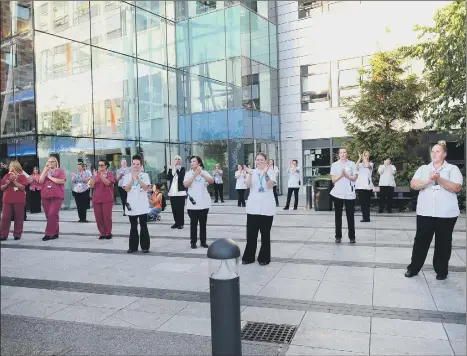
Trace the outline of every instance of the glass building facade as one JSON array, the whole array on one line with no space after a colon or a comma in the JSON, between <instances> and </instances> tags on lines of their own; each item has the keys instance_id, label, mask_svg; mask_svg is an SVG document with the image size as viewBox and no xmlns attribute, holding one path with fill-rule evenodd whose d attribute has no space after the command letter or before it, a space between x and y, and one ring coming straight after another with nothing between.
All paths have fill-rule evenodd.
<instances>
[{"instance_id":1,"label":"glass building facade","mask_svg":"<svg viewBox=\"0 0 467 356\"><path fill-rule=\"evenodd\" d=\"M84 162L93 170L99 158L109 160L112 170L117 170L121 158L140 153L144 158L144 167L154 183L166 183L166 167L176 154L181 155L187 165L189 156L198 155L204 158L206 169L212 170L216 162L223 166L225 179L224 188L226 196L235 197L234 171L237 164L253 164L255 152L263 151L277 161L279 138L276 1L1 1L1 90L0 155L1 161L18 158L28 172L36 165L43 166L50 153L57 154L61 166L69 173L75 170L77 162ZM71 191L71 182L67 182L64 208L74 207Z\"/></svg>"}]
</instances>

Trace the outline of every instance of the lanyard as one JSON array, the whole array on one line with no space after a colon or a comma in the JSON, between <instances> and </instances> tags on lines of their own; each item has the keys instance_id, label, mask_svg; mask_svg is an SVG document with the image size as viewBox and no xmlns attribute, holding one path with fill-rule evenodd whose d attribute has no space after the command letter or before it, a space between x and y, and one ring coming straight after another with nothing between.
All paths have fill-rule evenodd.
<instances>
[{"instance_id":1,"label":"lanyard","mask_svg":"<svg viewBox=\"0 0 467 356\"><path fill-rule=\"evenodd\" d=\"M53 171L49 170L48 173L49 176L53 176L54 172L55 172L55 170L51 170Z\"/></svg>"},{"instance_id":2,"label":"lanyard","mask_svg":"<svg viewBox=\"0 0 467 356\"><path fill-rule=\"evenodd\" d=\"M139 186L139 182L137 179L136 182L133 178L133 182L132 187L133 189L138 187ZM138 177L138 179L141 179L142 178L142 174L141 173Z\"/></svg>"},{"instance_id":3,"label":"lanyard","mask_svg":"<svg viewBox=\"0 0 467 356\"><path fill-rule=\"evenodd\" d=\"M263 185L263 181L262 183L264 176L264 174L257 173L259 182L262 189Z\"/></svg>"}]
</instances>

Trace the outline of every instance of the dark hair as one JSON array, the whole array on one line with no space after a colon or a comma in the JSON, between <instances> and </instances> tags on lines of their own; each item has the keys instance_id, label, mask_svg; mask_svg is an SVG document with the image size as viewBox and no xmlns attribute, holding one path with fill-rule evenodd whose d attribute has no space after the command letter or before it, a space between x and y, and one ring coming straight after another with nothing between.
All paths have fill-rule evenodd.
<instances>
[{"instance_id":1,"label":"dark hair","mask_svg":"<svg viewBox=\"0 0 467 356\"><path fill-rule=\"evenodd\" d=\"M141 156L142 155L137 154L132 157L132 161L134 160L138 160L142 166L143 164L143 160Z\"/></svg>"},{"instance_id":2,"label":"dark hair","mask_svg":"<svg viewBox=\"0 0 467 356\"><path fill-rule=\"evenodd\" d=\"M202 159L198 156L193 155L193 157L192 155L189 160L191 163L191 161L194 157L197 161L200 167L204 169L204 165Z\"/></svg>"},{"instance_id":3,"label":"dark hair","mask_svg":"<svg viewBox=\"0 0 467 356\"><path fill-rule=\"evenodd\" d=\"M298 160L294 159L293 162L295 162L298 166Z\"/></svg>"},{"instance_id":4,"label":"dark hair","mask_svg":"<svg viewBox=\"0 0 467 356\"><path fill-rule=\"evenodd\" d=\"M157 190L161 190L161 185L159 183L155 183L154 186L155 186Z\"/></svg>"},{"instance_id":5,"label":"dark hair","mask_svg":"<svg viewBox=\"0 0 467 356\"><path fill-rule=\"evenodd\" d=\"M82 162L78 162L77 165L82 167L83 169L84 167L84 163Z\"/></svg>"},{"instance_id":6,"label":"dark hair","mask_svg":"<svg viewBox=\"0 0 467 356\"><path fill-rule=\"evenodd\" d=\"M275 165L275 160L271 158L272 159L268 159L273 162L273 168Z\"/></svg>"},{"instance_id":7,"label":"dark hair","mask_svg":"<svg viewBox=\"0 0 467 356\"><path fill-rule=\"evenodd\" d=\"M261 156L266 160L267 160L267 157L265 153L259 152L256 154L256 157Z\"/></svg>"},{"instance_id":8,"label":"dark hair","mask_svg":"<svg viewBox=\"0 0 467 356\"><path fill-rule=\"evenodd\" d=\"M107 169L109 166L109 162L108 161L104 159L101 159L97 162L103 162Z\"/></svg>"}]
</instances>

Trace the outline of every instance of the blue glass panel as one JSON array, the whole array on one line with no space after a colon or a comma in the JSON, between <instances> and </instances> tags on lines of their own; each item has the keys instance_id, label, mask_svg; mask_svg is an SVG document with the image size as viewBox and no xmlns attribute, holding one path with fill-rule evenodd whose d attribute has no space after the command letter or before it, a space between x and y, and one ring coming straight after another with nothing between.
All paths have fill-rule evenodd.
<instances>
[{"instance_id":1,"label":"blue glass panel","mask_svg":"<svg viewBox=\"0 0 467 356\"><path fill-rule=\"evenodd\" d=\"M244 119L243 121L244 110L242 109L237 109L233 110L229 110L228 113L229 138L243 138L244 128Z\"/></svg>"},{"instance_id":2,"label":"blue glass panel","mask_svg":"<svg viewBox=\"0 0 467 356\"><path fill-rule=\"evenodd\" d=\"M252 111L252 115L253 133L253 137L256 138L261 138L261 116L259 111Z\"/></svg>"},{"instance_id":3,"label":"blue glass panel","mask_svg":"<svg viewBox=\"0 0 467 356\"><path fill-rule=\"evenodd\" d=\"M219 111L217 112L213 112L209 113L209 124L210 140L226 139L228 136L227 115L227 111Z\"/></svg>"},{"instance_id":4,"label":"blue glass panel","mask_svg":"<svg viewBox=\"0 0 467 356\"><path fill-rule=\"evenodd\" d=\"M278 141L280 137L279 134L280 130L279 123L279 116L277 115L272 115L272 139Z\"/></svg>"},{"instance_id":5,"label":"blue glass panel","mask_svg":"<svg viewBox=\"0 0 467 356\"><path fill-rule=\"evenodd\" d=\"M209 113L198 113L192 115L192 140L194 141L198 141L209 140L210 135L209 128Z\"/></svg>"},{"instance_id":6,"label":"blue glass panel","mask_svg":"<svg viewBox=\"0 0 467 356\"><path fill-rule=\"evenodd\" d=\"M178 120L179 124L179 141L182 142L191 142L192 138L192 123L190 115L181 115L183 116L179 116Z\"/></svg>"},{"instance_id":7,"label":"blue glass panel","mask_svg":"<svg viewBox=\"0 0 467 356\"><path fill-rule=\"evenodd\" d=\"M261 138L264 139L270 140L271 138L271 114L262 112L260 113L261 131Z\"/></svg>"},{"instance_id":8,"label":"blue glass panel","mask_svg":"<svg viewBox=\"0 0 467 356\"><path fill-rule=\"evenodd\" d=\"M253 138L253 111L249 110L244 110L243 115L244 135L243 137L246 138Z\"/></svg>"}]
</instances>

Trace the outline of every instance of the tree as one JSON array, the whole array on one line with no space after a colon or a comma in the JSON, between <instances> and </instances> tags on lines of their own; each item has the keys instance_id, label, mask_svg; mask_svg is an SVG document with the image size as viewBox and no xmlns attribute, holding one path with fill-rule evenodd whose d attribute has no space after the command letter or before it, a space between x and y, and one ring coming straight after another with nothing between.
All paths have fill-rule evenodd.
<instances>
[{"instance_id":1,"label":"tree","mask_svg":"<svg viewBox=\"0 0 467 356\"><path fill-rule=\"evenodd\" d=\"M452 132L455 128L460 143L465 139L466 110L466 0L453 2L447 6L437 11L434 17L435 24L431 27L415 25L415 31L419 32L418 38L423 41L419 44L400 48L401 53L408 57L422 59L425 65L424 74L429 89L428 91L427 104L424 111L424 118L429 128L443 132Z\"/></svg>"},{"instance_id":2,"label":"tree","mask_svg":"<svg viewBox=\"0 0 467 356\"><path fill-rule=\"evenodd\" d=\"M400 184L408 185L415 168L421 163L421 159L416 155L415 150L421 138L421 130L412 129L424 104L424 94L427 86L414 74L406 75L406 71L403 65L405 59L396 51L393 52L377 52L370 60L370 70L360 69L360 99L351 99L345 104L349 105L347 113L342 117L347 131L353 138L345 143L349 149L352 159L357 160L359 155L365 150L370 150L372 161L380 165L387 156L392 157L394 163L398 165L399 171L396 179Z\"/></svg>"}]
</instances>

